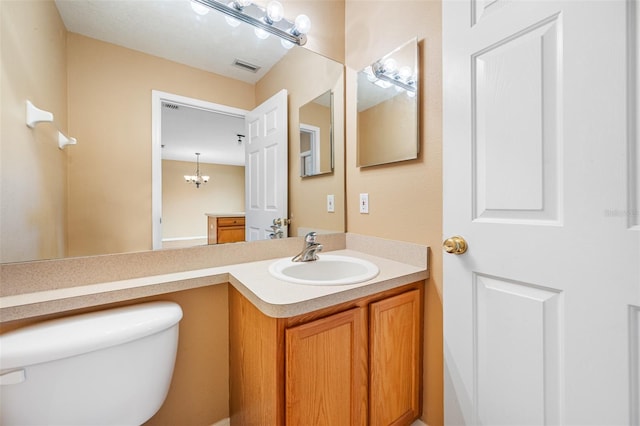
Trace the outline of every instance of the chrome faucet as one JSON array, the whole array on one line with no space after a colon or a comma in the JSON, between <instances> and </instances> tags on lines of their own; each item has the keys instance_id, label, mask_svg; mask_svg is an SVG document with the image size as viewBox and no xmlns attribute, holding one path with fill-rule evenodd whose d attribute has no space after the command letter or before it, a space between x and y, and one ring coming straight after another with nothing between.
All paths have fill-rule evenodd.
<instances>
[{"instance_id":1,"label":"chrome faucet","mask_svg":"<svg viewBox=\"0 0 640 426\"><path fill-rule=\"evenodd\" d=\"M292 259L293 262L306 262L318 260L317 253L323 250L323 246L316 241L317 232L309 232L305 237L304 247L302 251L294 257Z\"/></svg>"}]
</instances>

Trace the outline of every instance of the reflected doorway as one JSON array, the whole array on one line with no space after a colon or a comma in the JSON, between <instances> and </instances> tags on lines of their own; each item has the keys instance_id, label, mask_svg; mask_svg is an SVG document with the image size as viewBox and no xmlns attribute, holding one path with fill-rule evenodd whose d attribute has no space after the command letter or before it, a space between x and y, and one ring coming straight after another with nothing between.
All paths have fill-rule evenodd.
<instances>
[{"instance_id":1,"label":"reflected doorway","mask_svg":"<svg viewBox=\"0 0 640 426\"><path fill-rule=\"evenodd\" d=\"M238 136L244 134L244 118L247 111L223 105L158 91L152 91L152 191L153 249L160 249L207 244L207 213L230 213L244 211L244 152L243 139ZM196 153L200 153L199 164L201 175L209 175L209 182L198 187L193 183L187 183L184 175L196 175Z\"/></svg>"}]
</instances>

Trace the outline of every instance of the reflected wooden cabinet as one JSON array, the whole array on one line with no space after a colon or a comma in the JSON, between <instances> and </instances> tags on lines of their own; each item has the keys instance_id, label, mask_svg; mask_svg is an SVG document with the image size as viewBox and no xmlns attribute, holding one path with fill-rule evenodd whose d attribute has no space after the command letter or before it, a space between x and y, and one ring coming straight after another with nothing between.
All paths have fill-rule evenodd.
<instances>
[{"instance_id":1,"label":"reflected wooden cabinet","mask_svg":"<svg viewBox=\"0 0 640 426\"><path fill-rule=\"evenodd\" d=\"M245 217L226 217L208 216L208 244L219 244L245 241Z\"/></svg>"},{"instance_id":2,"label":"reflected wooden cabinet","mask_svg":"<svg viewBox=\"0 0 640 426\"><path fill-rule=\"evenodd\" d=\"M423 281L300 316L278 319L265 316L235 289L230 288L229 300L230 312L230 409L231 425L298 425L303 424L326 425L410 425L421 413Z\"/></svg>"}]
</instances>

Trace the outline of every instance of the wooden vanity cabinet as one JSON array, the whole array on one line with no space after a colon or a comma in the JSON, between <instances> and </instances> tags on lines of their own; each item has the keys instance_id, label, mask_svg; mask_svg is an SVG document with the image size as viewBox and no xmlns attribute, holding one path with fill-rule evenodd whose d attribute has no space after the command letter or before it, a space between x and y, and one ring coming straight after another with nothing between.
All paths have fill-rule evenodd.
<instances>
[{"instance_id":1,"label":"wooden vanity cabinet","mask_svg":"<svg viewBox=\"0 0 640 426\"><path fill-rule=\"evenodd\" d=\"M230 286L229 300L230 314L230 416L232 425L299 425L303 424L326 425L409 425L421 414L422 341L423 325L423 281L292 318L276 319L263 314L236 290Z\"/></svg>"}]
</instances>

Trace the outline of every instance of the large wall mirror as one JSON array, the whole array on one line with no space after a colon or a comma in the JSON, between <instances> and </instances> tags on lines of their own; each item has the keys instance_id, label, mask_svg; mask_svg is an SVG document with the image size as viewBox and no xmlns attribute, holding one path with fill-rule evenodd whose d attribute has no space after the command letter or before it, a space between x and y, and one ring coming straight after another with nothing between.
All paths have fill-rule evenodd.
<instances>
[{"instance_id":1,"label":"large wall mirror","mask_svg":"<svg viewBox=\"0 0 640 426\"><path fill-rule=\"evenodd\" d=\"M413 159L417 158L419 146L419 114L418 48L417 39L412 39L383 57L374 61L368 66L358 72L357 83L357 165L361 167L377 165Z\"/></svg>"},{"instance_id":2,"label":"large wall mirror","mask_svg":"<svg viewBox=\"0 0 640 426\"><path fill-rule=\"evenodd\" d=\"M249 112L283 89L288 91L288 186L289 236L297 236L309 229L331 232L345 232L344 171L341 167L310 181L300 177L299 115L303 106L323 93L332 93L336 119L332 124L333 144L331 164L344 165L344 90L343 65L302 47L285 48L278 38L258 39L250 25L228 26L224 16L212 10L204 16L195 12L190 0L154 1L122 0L47 0L0 2L2 21L2 113L0 219L0 263L151 250L153 246L152 223L152 92L157 91ZM204 120L202 110L168 104L164 107L167 115L191 115L189 124L177 124L178 135L168 142L173 151L178 143L186 142L184 153L163 159L163 178L177 175L170 201L163 203L163 211L183 222L166 223L167 240L182 240L207 235L207 213L242 213L245 198L232 191L242 191L242 173L236 160L222 161L218 143L238 152L246 141L238 128L224 124L209 124L206 147L191 144L198 120ZM25 124L25 101L54 114L54 122L28 128ZM202 173L212 175L206 190L184 182L183 175L197 174L196 152L200 152L199 167ZM79 141L60 150L55 140L58 129ZM326 212L327 193L334 194L336 212ZM193 238L196 244L204 244L201 239Z\"/></svg>"}]
</instances>

